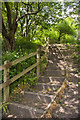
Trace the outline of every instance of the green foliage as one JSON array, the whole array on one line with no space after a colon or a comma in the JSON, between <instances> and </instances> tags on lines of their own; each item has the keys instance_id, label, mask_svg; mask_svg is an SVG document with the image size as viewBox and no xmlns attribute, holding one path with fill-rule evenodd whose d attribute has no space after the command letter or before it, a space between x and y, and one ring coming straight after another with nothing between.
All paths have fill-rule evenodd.
<instances>
[{"instance_id":1,"label":"green foliage","mask_svg":"<svg viewBox=\"0 0 80 120\"><path fill-rule=\"evenodd\" d=\"M14 51L5 51L5 47L4 40L1 35L0 33L0 36L2 41L3 53L2 64L6 60L12 61L28 54L36 51L38 47L38 45L43 45L45 42L44 38L45 34L48 34L50 41L51 44L58 42L59 35L61 34L60 38L61 41L59 42L64 43L76 43L76 39L75 39L78 28L77 22L68 15L67 16L65 11L66 19L62 20L63 19L59 17L62 17L62 7L61 2L42 2L41 1L40 6L42 9L38 14L34 15L28 15L27 18L27 24L25 24L25 18L22 19L18 22L17 23L18 25L17 30L15 34L15 38L16 48ZM24 84L28 83L31 86L37 84L36 67L30 74L26 74L10 85L10 92L12 92L14 88L18 87L20 84ZM18 74L36 62L36 58L35 57L31 57L31 58L26 60L11 67L9 72L10 78ZM3 3L2 12L4 23L8 34L10 32L9 25L7 17L7 10L5 6L5 3ZM27 6L23 5L23 3L20 3L18 7L18 16L21 16L26 13L26 9ZM15 7L14 2L11 2L9 3L11 15L11 23L13 20L14 13L15 11ZM30 6L32 6L33 11L36 11L37 9L37 3L35 2L29 2ZM44 69L47 63L46 64L46 60L44 60L41 65L40 63L41 71L44 71ZM66 3L66 2L64 3L67 8L74 3ZM77 45L76 50L80 51L80 46L78 46ZM20 96L16 95L15 100ZM29 8L29 12L32 12L31 8ZM27 28L27 35L25 38L26 30ZM74 58L77 58L76 54L75 56L74 54ZM78 61L80 61L80 59L78 56ZM78 9L74 10L77 11L77 10ZM71 13L74 14L74 13L75 12ZM25 9L25 10L21 10L24 9ZM70 17L67 17L68 16ZM14 26L13 27L14 29Z\"/></svg>"},{"instance_id":2,"label":"green foliage","mask_svg":"<svg viewBox=\"0 0 80 120\"><path fill-rule=\"evenodd\" d=\"M37 85L38 83L38 77L36 75L36 73L32 72L34 71L31 71L29 77L28 75L27 81L30 86Z\"/></svg>"},{"instance_id":3,"label":"green foliage","mask_svg":"<svg viewBox=\"0 0 80 120\"><path fill-rule=\"evenodd\" d=\"M9 74L10 74L10 78L11 78L16 75L23 71L25 69L29 67L35 63L36 62L35 57L32 57L28 59L20 63L19 63L16 65L12 67L11 68ZM28 78L30 78L29 75L27 79L27 74L26 74L24 75L13 83L10 88L11 88L11 89L16 87L20 84L23 83L23 84L27 83L31 84L31 82L28 82ZM32 79L31 77L32 81L35 81Z\"/></svg>"},{"instance_id":4,"label":"green foliage","mask_svg":"<svg viewBox=\"0 0 80 120\"><path fill-rule=\"evenodd\" d=\"M76 51L80 52L80 45L78 43L76 46Z\"/></svg>"},{"instance_id":5,"label":"green foliage","mask_svg":"<svg viewBox=\"0 0 80 120\"><path fill-rule=\"evenodd\" d=\"M77 59L78 55L74 54L73 58L76 59Z\"/></svg>"},{"instance_id":6,"label":"green foliage","mask_svg":"<svg viewBox=\"0 0 80 120\"><path fill-rule=\"evenodd\" d=\"M2 108L4 113L8 113L9 112L8 107L8 106L10 103L8 101L7 103L3 103L0 107L0 111Z\"/></svg>"},{"instance_id":7,"label":"green foliage","mask_svg":"<svg viewBox=\"0 0 80 120\"><path fill-rule=\"evenodd\" d=\"M29 51L29 52L32 51L32 52L37 50L37 44L36 43L32 43L34 42L29 40L31 39L29 38L18 36L20 37L16 39L16 48L18 52L19 50L23 52L26 51L24 52Z\"/></svg>"},{"instance_id":8,"label":"green foliage","mask_svg":"<svg viewBox=\"0 0 80 120\"><path fill-rule=\"evenodd\" d=\"M77 42L73 36L69 35L65 34L67 35L63 35L61 38L61 41L59 42L64 43L68 43L75 44Z\"/></svg>"},{"instance_id":9,"label":"green foliage","mask_svg":"<svg viewBox=\"0 0 80 120\"><path fill-rule=\"evenodd\" d=\"M80 86L80 82L78 82L79 87Z\"/></svg>"},{"instance_id":10,"label":"green foliage","mask_svg":"<svg viewBox=\"0 0 80 120\"><path fill-rule=\"evenodd\" d=\"M34 38L36 39L33 40L35 44L36 42L37 45L41 45L45 44L45 34L49 33L48 32L48 30L42 29L41 25L40 27L38 26L35 33Z\"/></svg>"},{"instance_id":11,"label":"green foliage","mask_svg":"<svg viewBox=\"0 0 80 120\"><path fill-rule=\"evenodd\" d=\"M38 44L42 45L44 42L44 33L48 33L50 38L50 42L53 43L57 42L59 35L56 30L51 30L51 32L50 33L51 25L54 25L59 24L56 27L58 28L59 32L72 35L76 35L73 29L74 26L74 29L78 29L78 25L77 25L75 20L71 18L70 15L77 14L77 7L79 4L80 3L75 3L75 4L71 2L72 3L66 2L64 3L65 9L64 8L64 13L66 17L66 19L64 20L62 20L62 6L61 2L41 2L40 5L40 7L42 10L38 12L38 14L31 16L33 15L28 15L27 19L27 23L26 25L25 18L23 18L17 23L18 25L17 30L15 34L16 42L16 48L19 49L24 47L24 49L35 47L35 45L32 45L34 44L30 42L30 40L33 41ZM25 4L21 3L19 3L18 10L18 16L22 16L26 11L28 9L29 12L36 11L38 6L37 3L33 2L29 2L28 4L29 4L28 8L26 8L27 6ZM7 19L7 10L5 4L6 3L3 3L2 12L3 19L7 30L9 33L9 27ZM9 2L9 4L8 4L10 8L11 16L11 22L13 19L13 17L15 9L16 9L15 2ZM73 13L73 11L67 14L66 9L70 7L73 7L74 11ZM27 36L25 40L25 37L24 37L26 33L26 28L27 30ZM65 22L61 22L61 20L63 21ZM67 17L68 15L69 17ZM53 35L52 33L53 31Z\"/></svg>"},{"instance_id":12,"label":"green foliage","mask_svg":"<svg viewBox=\"0 0 80 120\"><path fill-rule=\"evenodd\" d=\"M41 62L40 67L40 73L44 72L47 65L47 63L46 58ZM42 58L42 57L41 56L41 58Z\"/></svg>"},{"instance_id":13,"label":"green foliage","mask_svg":"<svg viewBox=\"0 0 80 120\"><path fill-rule=\"evenodd\" d=\"M59 100L60 105L63 101L64 100Z\"/></svg>"},{"instance_id":14,"label":"green foliage","mask_svg":"<svg viewBox=\"0 0 80 120\"><path fill-rule=\"evenodd\" d=\"M22 62L15 65L10 68L9 74L10 78L11 78L23 71L25 69L29 67L33 64L36 63L36 59L35 56L32 57L24 61L22 61ZM34 52L36 49L36 47L34 50L32 46L32 49L27 48L29 49L25 50L27 49L20 49L19 52L17 51L10 52L10 51L3 54L3 57L2 62L4 63L5 60L14 61L16 59L21 58L21 57L29 54L30 53ZM10 86L10 91L11 91L20 84L23 83L24 83L25 79L25 76L27 75L25 75L23 76L17 80L12 84ZM28 80L25 81L28 82ZM30 81L29 83L31 84ZM33 81L35 81L34 79ZM3 79L3 76L2 77ZM29 78L30 80L30 77Z\"/></svg>"},{"instance_id":15,"label":"green foliage","mask_svg":"<svg viewBox=\"0 0 80 120\"><path fill-rule=\"evenodd\" d=\"M57 29L54 28L54 26L51 26L48 33L49 38L50 42L50 44L53 44L57 42L58 40L59 32L55 30Z\"/></svg>"},{"instance_id":16,"label":"green foliage","mask_svg":"<svg viewBox=\"0 0 80 120\"><path fill-rule=\"evenodd\" d=\"M62 33L67 34L70 35L68 34L75 36L76 36L76 33L72 27L64 20L63 20L59 22L56 27L61 35Z\"/></svg>"}]
</instances>

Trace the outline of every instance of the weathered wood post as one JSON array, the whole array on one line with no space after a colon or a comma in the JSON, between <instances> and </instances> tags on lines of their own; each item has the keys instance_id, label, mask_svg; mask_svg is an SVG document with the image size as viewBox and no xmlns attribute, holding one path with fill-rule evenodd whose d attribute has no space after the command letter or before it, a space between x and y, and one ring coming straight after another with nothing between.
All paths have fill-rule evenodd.
<instances>
[{"instance_id":1,"label":"weathered wood post","mask_svg":"<svg viewBox=\"0 0 80 120\"><path fill-rule=\"evenodd\" d=\"M4 88L4 102L7 102L9 98L9 86L8 86ZM5 66L4 71L4 82L7 82L9 79L9 68L8 68ZM7 60L4 62L4 66L5 65L8 63L9 63L9 60Z\"/></svg>"},{"instance_id":2,"label":"weathered wood post","mask_svg":"<svg viewBox=\"0 0 80 120\"><path fill-rule=\"evenodd\" d=\"M46 57L46 61L47 61L47 51L46 48L45 48L45 57ZM46 45L46 34L45 34L45 45ZM46 46L45 47L46 47Z\"/></svg>"},{"instance_id":3,"label":"weathered wood post","mask_svg":"<svg viewBox=\"0 0 80 120\"><path fill-rule=\"evenodd\" d=\"M47 39L48 49L48 53L49 51L49 36Z\"/></svg>"},{"instance_id":4,"label":"weathered wood post","mask_svg":"<svg viewBox=\"0 0 80 120\"><path fill-rule=\"evenodd\" d=\"M67 63L66 70L66 80L65 78L66 82L65 80L67 86L68 85L69 85L68 81L69 79L69 70L68 65Z\"/></svg>"},{"instance_id":5,"label":"weathered wood post","mask_svg":"<svg viewBox=\"0 0 80 120\"><path fill-rule=\"evenodd\" d=\"M40 49L41 48L37 49L37 63L40 63ZM38 64L37 67L37 75L39 78L40 70L40 64Z\"/></svg>"},{"instance_id":6,"label":"weathered wood post","mask_svg":"<svg viewBox=\"0 0 80 120\"><path fill-rule=\"evenodd\" d=\"M45 51L46 61L48 61L48 44L47 35L45 33L45 42L46 46L45 50L47 51Z\"/></svg>"}]
</instances>

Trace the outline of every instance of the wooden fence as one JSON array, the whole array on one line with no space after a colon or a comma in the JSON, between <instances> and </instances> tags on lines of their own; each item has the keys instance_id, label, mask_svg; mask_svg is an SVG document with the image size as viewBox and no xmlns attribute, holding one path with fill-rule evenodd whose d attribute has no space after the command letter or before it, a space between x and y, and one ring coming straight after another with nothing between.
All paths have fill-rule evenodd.
<instances>
[{"instance_id":1,"label":"wooden fence","mask_svg":"<svg viewBox=\"0 0 80 120\"><path fill-rule=\"evenodd\" d=\"M6 60L4 63L4 65L0 66L0 70L4 70L4 81L1 85L0 83L0 89L1 91L3 87L4 90L3 91L4 98L4 102L7 102L9 98L9 85L18 79L25 74L30 71L34 68L37 67L37 75L39 78L40 70L40 64L44 59L45 57L47 61L48 57L48 51L49 43L49 39L45 34L45 45L38 48L36 52L32 53L27 56L24 56L11 62L8 61L10 60ZM14 78L9 79L9 68L14 65L23 61L33 56L37 55L35 56L37 56L37 62L31 66L24 70L20 73L13 77ZM40 59L40 54L43 50L45 53L42 59Z\"/></svg>"}]
</instances>

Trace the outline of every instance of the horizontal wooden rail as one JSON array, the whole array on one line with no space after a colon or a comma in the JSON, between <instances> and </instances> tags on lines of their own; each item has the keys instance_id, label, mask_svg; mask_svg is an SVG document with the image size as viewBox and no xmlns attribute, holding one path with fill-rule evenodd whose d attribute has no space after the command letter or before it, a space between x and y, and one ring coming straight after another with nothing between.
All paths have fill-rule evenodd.
<instances>
[{"instance_id":1,"label":"horizontal wooden rail","mask_svg":"<svg viewBox=\"0 0 80 120\"><path fill-rule=\"evenodd\" d=\"M6 87L12 83L25 74L30 71L38 65L40 63L36 63L34 64L23 71L12 78L6 82L1 84L0 85L0 91L1 89Z\"/></svg>"},{"instance_id":2,"label":"horizontal wooden rail","mask_svg":"<svg viewBox=\"0 0 80 120\"><path fill-rule=\"evenodd\" d=\"M0 66L0 70L3 70L5 67L8 68L14 65L27 59L31 57L36 55L38 53L36 52L34 53L32 53L26 56L24 56L20 58L6 64L7 65Z\"/></svg>"},{"instance_id":3,"label":"horizontal wooden rail","mask_svg":"<svg viewBox=\"0 0 80 120\"><path fill-rule=\"evenodd\" d=\"M40 70L40 63L46 58L47 61L48 47L49 46L48 43L46 36L45 39L45 45L40 47L41 48L37 49L37 51L33 53L28 54L30 55L24 56L13 61L9 62L9 60L6 60L4 63L4 65L0 66L0 70L4 70L4 83L0 84L0 89L1 91L3 87L4 89L3 88L4 92L3 90L4 95L3 93L4 97L4 102L7 102L9 97L9 85L11 84L18 79L28 72L32 70L33 68L37 67L37 75L39 78ZM20 73L14 76L13 78L9 79L9 68L14 65L23 61L33 56L35 56L36 54L37 59L36 60L37 62L31 66L24 70ZM44 51L44 55L40 60L40 54L43 50Z\"/></svg>"},{"instance_id":4,"label":"horizontal wooden rail","mask_svg":"<svg viewBox=\"0 0 80 120\"><path fill-rule=\"evenodd\" d=\"M0 66L0 71L3 70L4 70L4 65Z\"/></svg>"},{"instance_id":5,"label":"horizontal wooden rail","mask_svg":"<svg viewBox=\"0 0 80 120\"><path fill-rule=\"evenodd\" d=\"M40 64L40 62L42 62L46 56L45 54L42 59L39 60L41 61L36 63L26 69L12 78L6 82L1 84L0 85L0 90L3 88L7 87L9 85L18 79L25 74L30 71L38 65Z\"/></svg>"}]
</instances>

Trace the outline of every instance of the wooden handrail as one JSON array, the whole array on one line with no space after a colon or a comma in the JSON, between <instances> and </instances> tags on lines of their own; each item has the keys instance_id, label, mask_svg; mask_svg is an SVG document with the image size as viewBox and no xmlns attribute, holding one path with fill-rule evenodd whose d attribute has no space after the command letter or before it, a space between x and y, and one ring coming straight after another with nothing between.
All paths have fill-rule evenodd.
<instances>
[{"instance_id":1,"label":"wooden handrail","mask_svg":"<svg viewBox=\"0 0 80 120\"><path fill-rule=\"evenodd\" d=\"M34 64L23 71L12 78L4 83L0 84L0 91L1 89L6 87L12 83L25 74L30 71L38 65L40 63L36 63Z\"/></svg>"},{"instance_id":2,"label":"wooden handrail","mask_svg":"<svg viewBox=\"0 0 80 120\"><path fill-rule=\"evenodd\" d=\"M6 87L12 83L25 74L30 71L38 65L41 63L38 62L34 64L23 71L12 78L8 81L4 83L0 84L0 91L1 89ZM42 59L40 59L40 62L42 62L46 56L44 55Z\"/></svg>"},{"instance_id":3,"label":"wooden handrail","mask_svg":"<svg viewBox=\"0 0 80 120\"><path fill-rule=\"evenodd\" d=\"M5 67L8 68L12 66L25 60L31 57L36 55L38 53L36 52L34 53L30 53L29 55L25 56L22 57L13 61L8 63L5 65L0 66L0 70L3 70Z\"/></svg>"},{"instance_id":4,"label":"wooden handrail","mask_svg":"<svg viewBox=\"0 0 80 120\"><path fill-rule=\"evenodd\" d=\"M3 70L4 70L5 66L6 65L2 65L1 67L0 65L0 71Z\"/></svg>"},{"instance_id":5,"label":"wooden handrail","mask_svg":"<svg viewBox=\"0 0 80 120\"><path fill-rule=\"evenodd\" d=\"M0 84L0 89L1 91L3 87L4 89L4 102L8 101L9 95L9 85L18 79L25 74L30 71L34 68L37 67L37 75L39 78L40 70L40 65L39 65L46 57L47 59L46 55L47 57L48 49L48 42L46 38L45 42L46 40L45 46L41 46L39 49L38 48L36 52L32 53L29 54L29 55L21 57L21 58L15 60L10 62L7 60L4 62L4 65L0 66L0 70L4 70L4 83ZM14 65L23 61L33 56L37 55L35 56L37 56L37 63L36 63L24 70L20 73L13 77L14 78L9 79L9 68ZM40 53L45 50L45 54L41 60L40 58Z\"/></svg>"}]
</instances>

